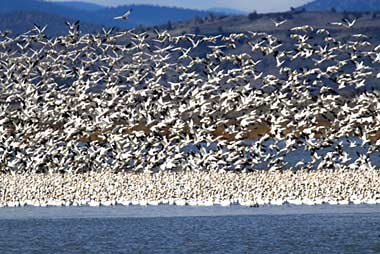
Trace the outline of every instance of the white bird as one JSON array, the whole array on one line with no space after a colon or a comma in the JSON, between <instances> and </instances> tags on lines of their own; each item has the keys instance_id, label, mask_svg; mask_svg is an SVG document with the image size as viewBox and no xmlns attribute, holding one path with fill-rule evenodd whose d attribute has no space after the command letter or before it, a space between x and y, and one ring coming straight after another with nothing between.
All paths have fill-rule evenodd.
<instances>
[{"instance_id":1,"label":"white bird","mask_svg":"<svg viewBox=\"0 0 380 254\"><path fill-rule=\"evenodd\" d=\"M347 19L343 19L344 23L340 22L332 22L328 24L342 27L351 28L355 25L355 24L357 20L357 19L352 20L354 21L350 21Z\"/></svg>"},{"instance_id":2,"label":"white bird","mask_svg":"<svg viewBox=\"0 0 380 254\"><path fill-rule=\"evenodd\" d=\"M131 14L132 10L132 8L130 8L124 15L120 16L114 17L114 19L120 19L127 20Z\"/></svg>"},{"instance_id":3,"label":"white bird","mask_svg":"<svg viewBox=\"0 0 380 254\"><path fill-rule=\"evenodd\" d=\"M270 20L274 23L275 27L279 27L283 24L287 22L287 20L286 19L281 21L279 21L277 22L276 20L272 19Z\"/></svg>"},{"instance_id":4,"label":"white bird","mask_svg":"<svg viewBox=\"0 0 380 254\"><path fill-rule=\"evenodd\" d=\"M355 24L357 20L358 19L355 19L351 21L347 20L349 19L344 19L344 20L346 23L346 27L348 28L352 28Z\"/></svg>"}]
</instances>

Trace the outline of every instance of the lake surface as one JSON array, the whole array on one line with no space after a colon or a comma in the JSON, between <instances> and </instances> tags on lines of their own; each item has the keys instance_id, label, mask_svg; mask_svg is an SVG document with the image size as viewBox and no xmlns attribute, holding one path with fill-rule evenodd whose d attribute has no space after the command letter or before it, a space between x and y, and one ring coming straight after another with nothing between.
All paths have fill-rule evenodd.
<instances>
[{"instance_id":1,"label":"lake surface","mask_svg":"<svg viewBox=\"0 0 380 254\"><path fill-rule=\"evenodd\" d=\"M239 206L223 207L185 207L169 206L147 207L134 206L124 207L47 207L0 208L0 253L7 253L380 253L380 205L318 206L295 206L285 205L280 207L268 206L257 208L247 208Z\"/></svg>"}]
</instances>

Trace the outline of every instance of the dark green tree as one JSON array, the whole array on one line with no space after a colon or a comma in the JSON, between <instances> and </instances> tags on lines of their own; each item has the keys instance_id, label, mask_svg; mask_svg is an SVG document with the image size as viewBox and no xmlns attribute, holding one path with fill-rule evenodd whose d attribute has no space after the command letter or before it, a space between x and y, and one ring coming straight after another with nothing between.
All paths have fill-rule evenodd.
<instances>
[{"instance_id":1,"label":"dark green tree","mask_svg":"<svg viewBox=\"0 0 380 254\"><path fill-rule=\"evenodd\" d=\"M168 21L167 26L167 30L172 30L173 28L171 21Z\"/></svg>"},{"instance_id":2,"label":"dark green tree","mask_svg":"<svg viewBox=\"0 0 380 254\"><path fill-rule=\"evenodd\" d=\"M248 19L250 20L254 20L258 18L259 16L257 12L258 11L254 11L248 14Z\"/></svg>"}]
</instances>

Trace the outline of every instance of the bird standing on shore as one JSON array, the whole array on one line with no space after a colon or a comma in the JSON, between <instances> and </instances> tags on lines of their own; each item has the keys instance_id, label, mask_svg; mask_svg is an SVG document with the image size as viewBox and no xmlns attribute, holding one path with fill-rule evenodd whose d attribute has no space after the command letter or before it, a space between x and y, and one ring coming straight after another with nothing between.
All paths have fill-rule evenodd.
<instances>
[{"instance_id":1,"label":"bird standing on shore","mask_svg":"<svg viewBox=\"0 0 380 254\"><path fill-rule=\"evenodd\" d=\"M132 11L132 8L130 8L124 15L120 16L114 17L114 19L122 19L127 20L129 17Z\"/></svg>"}]
</instances>

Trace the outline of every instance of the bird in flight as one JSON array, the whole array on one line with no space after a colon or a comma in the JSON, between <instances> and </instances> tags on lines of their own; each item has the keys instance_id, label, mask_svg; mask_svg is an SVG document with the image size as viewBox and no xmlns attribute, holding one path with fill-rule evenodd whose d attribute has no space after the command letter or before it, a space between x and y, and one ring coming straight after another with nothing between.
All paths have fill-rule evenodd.
<instances>
[{"instance_id":1,"label":"bird in flight","mask_svg":"<svg viewBox=\"0 0 380 254\"><path fill-rule=\"evenodd\" d=\"M355 24L357 20L358 19L355 19L351 21L350 21L347 19L343 19L343 22L345 23L339 22L332 22L329 24L339 26L341 27L352 28Z\"/></svg>"},{"instance_id":2,"label":"bird in flight","mask_svg":"<svg viewBox=\"0 0 380 254\"><path fill-rule=\"evenodd\" d=\"M279 27L280 26L286 22L287 22L287 20L283 20L278 22L276 20L272 19L271 19L275 26L275 27Z\"/></svg>"},{"instance_id":3,"label":"bird in flight","mask_svg":"<svg viewBox=\"0 0 380 254\"><path fill-rule=\"evenodd\" d=\"M346 22L346 27L348 28L352 28L355 24L357 20L358 19L355 19L351 21L347 20L349 19L345 19L342 21Z\"/></svg>"},{"instance_id":4,"label":"bird in flight","mask_svg":"<svg viewBox=\"0 0 380 254\"><path fill-rule=\"evenodd\" d=\"M114 19L122 19L127 20L129 17L132 11L132 8L130 8L124 15L120 16L114 17Z\"/></svg>"}]
</instances>

